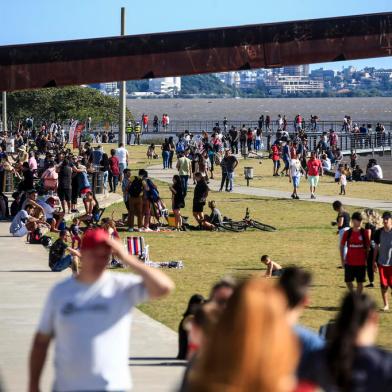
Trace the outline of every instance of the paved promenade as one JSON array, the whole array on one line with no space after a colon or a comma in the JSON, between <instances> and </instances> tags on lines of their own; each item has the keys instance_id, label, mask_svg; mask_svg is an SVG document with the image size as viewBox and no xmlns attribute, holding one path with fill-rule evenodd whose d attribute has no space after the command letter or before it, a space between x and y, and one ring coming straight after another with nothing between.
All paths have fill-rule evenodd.
<instances>
[{"instance_id":1,"label":"paved promenade","mask_svg":"<svg viewBox=\"0 0 392 392\"><path fill-rule=\"evenodd\" d=\"M28 370L28 357L32 338L46 297L49 290L55 283L70 275L70 270L59 273L50 272L48 265L48 252L42 245L27 245L24 239L10 237L8 233L9 223L0 221L0 337L1 341L0 374L6 391L19 392L27 390ZM139 311L135 310L131 345L130 350L131 356L129 364L134 380L134 392L169 392L174 391L181 378L184 368L182 362L173 360L177 352L177 334L163 325L155 321ZM45 369L42 385L42 392L50 391L53 377L52 358L51 353ZM104 205L114 201L110 199L100 203Z\"/></svg>"},{"instance_id":2,"label":"paved promenade","mask_svg":"<svg viewBox=\"0 0 392 392\"><path fill-rule=\"evenodd\" d=\"M371 208L385 210L392 210L392 192L391 195L391 200L387 201L354 198L350 197L328 196L323 196L317 195L317 199L310 199L310 193L298 193L302 201L313 202L318 202L332 204L336 199L341 199L344 203L346 205ZM287 192L279 190L252 187L240 186L235 185L233 193L255 196L285 199L291 200L291 192ZM173 175L178 173L175 169L163 170L161 165L155 165L148 168L149 176L167 183L172 183L172 179ZM209 188L214 191L219 191L220 182L215 180L210 180ZM192 188L192 180L189 183Z\"/></svg>"}]
</instances>

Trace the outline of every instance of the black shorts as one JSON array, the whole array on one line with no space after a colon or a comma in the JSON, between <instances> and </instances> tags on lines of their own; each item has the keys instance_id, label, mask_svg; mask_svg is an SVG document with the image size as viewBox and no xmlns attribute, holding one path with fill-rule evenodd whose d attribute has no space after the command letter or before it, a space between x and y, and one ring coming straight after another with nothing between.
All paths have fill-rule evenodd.
<instances>
[{"instance_id":1,"label":"black shorts","mask_svg":"<svg viewBox=\"0 0 392 392\"><path fill-rule=\"evenodd\" d=\"M193 212L195 212L199 213L203 212L204 207L205 203L206 202L201 202L193 201Z\"/></svg>"},{"instance_id":2,"label":"black shorts","mask_svg":"<svg viewBox=\"0 0 392 392\"><path fill-rule=\"evenodd\" d=\"M72 191L73 190L69 189L58 188L57 193L60 200L60 201L64 201L70 202L71 200L71 195Z\"/></svg>"},{"instance_id":3,"label":"black shorts","mask_svg":"<svg viewBox=\"0 0 392 392\"><path fill-rule=\"evenodd\" d=\"M344 270L345 268L345 282L348 283L354 282L354 280L358 283L362 283L366 281L366 266L354 266L348 265L346 264Z\"/></svg>"}]
</instances>

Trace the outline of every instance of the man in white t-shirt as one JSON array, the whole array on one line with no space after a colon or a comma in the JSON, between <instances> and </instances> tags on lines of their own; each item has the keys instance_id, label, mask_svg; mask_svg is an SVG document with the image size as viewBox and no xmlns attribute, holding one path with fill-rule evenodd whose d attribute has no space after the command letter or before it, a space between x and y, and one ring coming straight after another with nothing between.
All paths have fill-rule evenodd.
<instances>
[{"instance_id":1,"label":"man in white t-shirt","mask_svg":"<svg viewBox=\"0 0 392 392\"><path fill-rule=\"evenodd\" d=\"M94 391L128 391L132 386L128 364L130 336L132 316L131 311L134 306L145 300L161 297L171 292L174 286L170 278L157 269L153 269L140 262L136 257L128 254L120 242L110 238L104 229L90 229L84 235L81 246L81 258L82 268L79 276L68 278L53 287L49 295L35 336L30 358L29 392L38 392L41 375L50 342L53 338L55 342L55 378L53 390L59 392ZM139 275L111 273L105 270L112 254Z\"/></svg>"},{"instance_id":2,"label":"man in white t-shirt","mask_svg":"<svg viewBox=\"0 0 392 392\"><path fill-rule=\"evenodd\" d=\"M116 157L118 158L119 162L119 167L120 171L119 178L119 182L121 183L123 176L123 172L128 166L128 161L129 155L128 157L128 152L124 146L123 143L120 143L118 148L116 150Z\"/></svg>"},{"instance_id":3,"label":"man in white t-shirt","mask_svg":"<svg viewBox=\"0 0 392 392\"><path fill-rule=\"evenodd\" d=\"M26 204L24 208L23 208L16 214L11 223L9 231L14 237L22 237L28 234L29 231L34 231L38 224L46 224L42 221L32 216L32 214L34 211L34 206L31 204Z\"/></svg>"}]
</instances>

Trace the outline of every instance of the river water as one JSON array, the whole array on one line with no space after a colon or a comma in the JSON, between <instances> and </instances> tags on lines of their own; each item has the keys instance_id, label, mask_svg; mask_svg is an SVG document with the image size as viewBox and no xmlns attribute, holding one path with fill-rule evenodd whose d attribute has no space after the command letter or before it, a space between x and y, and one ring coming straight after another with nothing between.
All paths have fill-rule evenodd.
<instances>
[{"instance_id":1,"label":"river water","mask_svg":"<svg viewBox=\"0 0 392 392\"><path fill-rule=\"evenodd\" d=\"M292 120L298 112L307 119L312 115L318 115L320 120L334 120L341 121L345 115L350 115L353 120L358 122L362 120L388 122L392 121L392 97L385 98L378 97L374 98L291 98L282 99L278 98L210 99L127 99L127 105L136 118L140 118L143 113L147 113L151 120L156 113L160 119L163 113L169 114L171 120L222 120L225 116L230 120L257 120L261 114L270 115L272 119L276 119L278 114L285 114L288 120Z\"/></svg>"}]
</instances>

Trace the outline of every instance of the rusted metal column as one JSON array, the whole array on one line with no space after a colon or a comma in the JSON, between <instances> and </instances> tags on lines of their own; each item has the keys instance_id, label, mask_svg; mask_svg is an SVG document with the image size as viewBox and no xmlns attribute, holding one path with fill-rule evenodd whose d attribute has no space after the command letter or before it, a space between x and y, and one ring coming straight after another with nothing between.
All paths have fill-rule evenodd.
<instances>
[{"instance_id":1,"label":"rusted metal column","mask_svg":"<svg viewBox=\"0 0 392 392\"><path fill-rule=\"evenodd\" d=\"M125 146L126 142L125 138L126 116L126 81L119 81L120 88L119 105L120 105L119 112L119 136L118 143L121 144L121 143ZM125 7L121 7L121 36L125 36Z\"/></svg>"}]
</instances>

